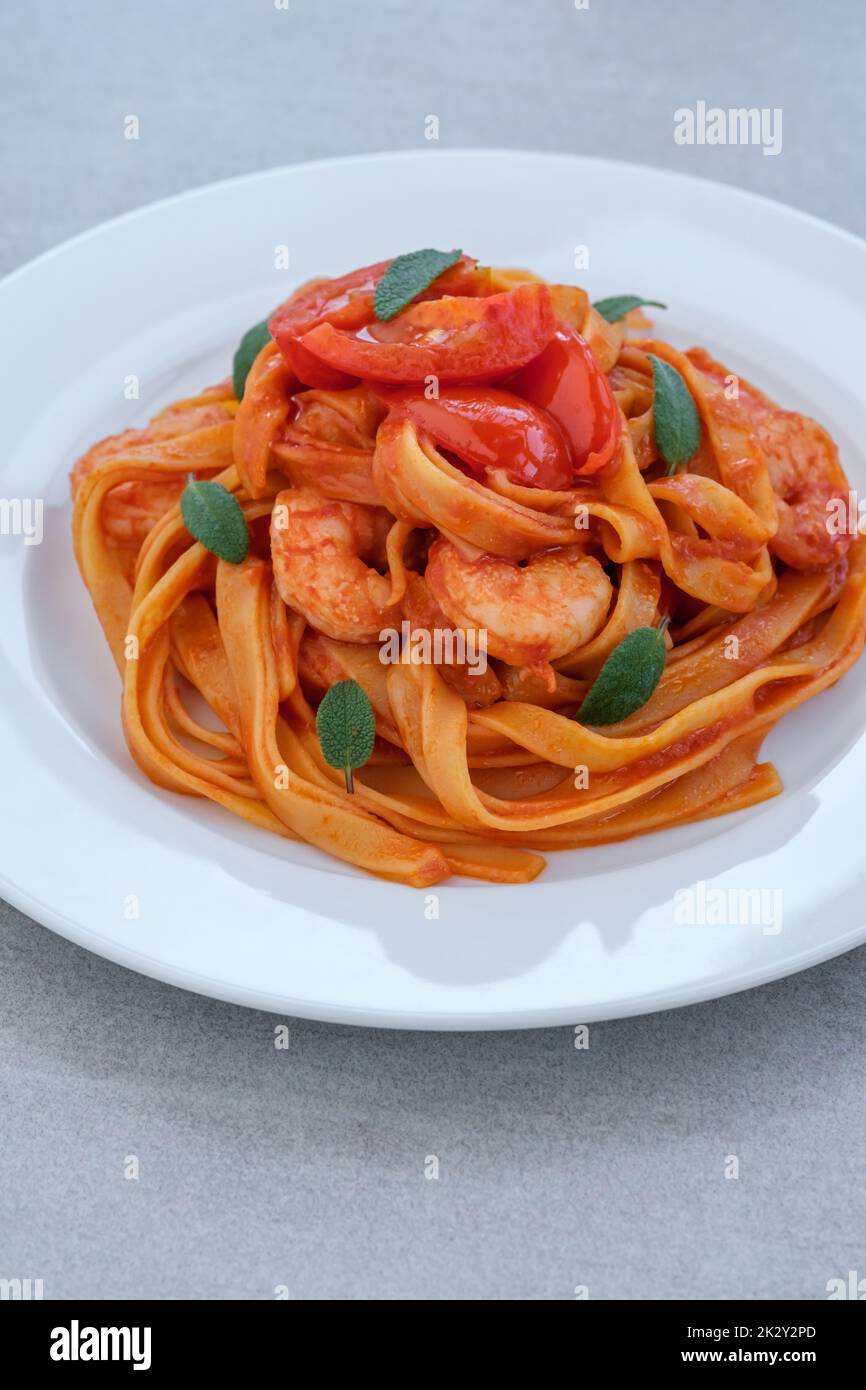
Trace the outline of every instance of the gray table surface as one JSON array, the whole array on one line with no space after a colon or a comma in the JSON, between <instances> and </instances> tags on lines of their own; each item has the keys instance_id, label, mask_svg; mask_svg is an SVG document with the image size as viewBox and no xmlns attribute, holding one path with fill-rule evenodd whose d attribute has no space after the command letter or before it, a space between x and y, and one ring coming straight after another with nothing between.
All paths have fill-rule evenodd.
<instances>
[{"instance_id":1,"label":"gray table surface","mask_svg":"<svg viewBox=\"0 0 866 1390\"><path fill-rule=\"evenodd\" d=\"M855 952L790 980L700 1007L593 1027L588 1051L575 1051L570 1030L480 1035L420 1035L291 1022L288 1051L274 1050L274 1018L162 986L84 952L0 904L0 1277L43 1278L45 1297L272 1298L280 1285L296 1298L572 1298L580 1285L594 1298L825 1298L828 1279L866 1268L866 1216L863 1209L866 951ZM101 220L188 187L261 167L337 154L421 146L425 115L440 115L440 146L515 146L599 154L690 171L769 194L862 234L864 25L860 0L594 1L582 13L568 0L292 0L286 13L267 0L83 0L72 6L6 0L0 10L0 170L3 190L0 271ZM784 150L771 159L753 147L679 147L672 140L672 110L703 98L710 105L782 108ZM141 117L141 138L131 159L121 122L130 111ZM439 1181L425 1179L425 1158L438 1156ZM739 1157L739 1179L725 1180L726 1156ZM131 1155L140 1163L138 1180L124 1178Z\"/></svg>"}]
</instances>

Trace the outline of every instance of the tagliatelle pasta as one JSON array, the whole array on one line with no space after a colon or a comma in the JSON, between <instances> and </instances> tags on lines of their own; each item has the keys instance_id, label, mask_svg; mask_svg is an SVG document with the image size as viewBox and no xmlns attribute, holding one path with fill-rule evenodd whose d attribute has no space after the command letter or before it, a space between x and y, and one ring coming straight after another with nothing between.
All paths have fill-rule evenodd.
<instances>
[{"instance_id":1,"label":"tagliatelle pasta","mask_svg":"<svg viewBox=\"0 0 866 1390\"><path fill-rule=\"evenodd\" d=\"M832 522L850 494L832 439L815 421L779 407L698 348L683 353L652 336L640 309L611 324L576 287L550 285L528 272L485 268L454 252L445 271L384 314L381 286L390 262L301 287L276 313L239 394L226 381L165 409L146 427L102 440L78 461L72 474L76 558L123 679L122 725L134 761L162 788L213 800L256 826L310 844L384 878L423 887L457 873L502 883L531 881L549 850L597 845L749 807L779 793L780 779L760 757L761 740L782 715L837 681L861 654L866 636L866 541ZM355 681L370 699L376 736L373 755L348 786L321 753L315 711L330 687ZM593 682L630 679L623 640L652 628L665 635L665 667L652 692L615 723L582 723L580 709ZM190 478L219 483L235 500L249 529L247 555L235 564L190 534L179 503ZM660 451L681 409L693 435L685 463L673 464ZM659 363L673 369L674 395L663 399Z\"/></svg>"}]
</instances>

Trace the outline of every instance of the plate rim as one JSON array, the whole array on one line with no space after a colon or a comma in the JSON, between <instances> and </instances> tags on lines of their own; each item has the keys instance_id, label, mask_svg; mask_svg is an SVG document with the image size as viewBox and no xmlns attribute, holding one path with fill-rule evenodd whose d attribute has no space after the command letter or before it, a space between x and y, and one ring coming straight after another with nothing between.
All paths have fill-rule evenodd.
<instances>
[{"instance_id":1,"label":"plate rim","mask_svg":"<svg viewBox=\"0 0 866 1390\"><path fill-rule=\"evenodd\" d=\"M21 900L29 898L0 871L0 895L24 915L76 945L130 971L196 994L268 1013L348 1026L427 1032L477 1032L520 1031L633 1018L706 1003L773 983L838 957L866 942L866 921L830 942L800 952L792 961L745 970L724 984L680 985L663 996L658 992L636 998L626 1007L614 1004L615 1013L605 1006L543 1009L503 1010L487 1013L469 1012L378 1009L367 1006L318 1004L231 984L205 974L166 964L148 954L120 946L117 942L73 921L35 898L39 911L33 911Z\"/></svg>"},{"instance_id":2,"label":"plate rim","mask_svg":"<svg viewBox=\"0 0 866 1390\"><path fill-rule=\"evenodd\" d=\"M176 205L211 190L222 189L297 170L422 158L429 161L483 157L508 158L529 156L535 159L583 163L603 167L613 165L620 168L667 177L679 181L711 188L765 207L784 211L826 232L830 232L866 250L866 238L794 205L736 185L660 165L573 152L514 147L492 147L469 146L426 151L407 149L380 150L369 153L327 157L271 166L206 182L138 205L114 216L103 220L43 250L0 277L0 292L14 280L63 252L107 230L168 205Z\"/></svg>"}]
</instances>

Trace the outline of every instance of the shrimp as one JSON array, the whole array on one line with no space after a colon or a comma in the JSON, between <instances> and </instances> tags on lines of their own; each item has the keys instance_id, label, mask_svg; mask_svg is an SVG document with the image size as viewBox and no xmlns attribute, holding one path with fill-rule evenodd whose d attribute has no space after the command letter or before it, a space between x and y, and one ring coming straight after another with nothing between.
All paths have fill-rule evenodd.
<instances>
[{"instance_id":1,"label":"shrimp","mask_svg":"<svg viewBox=\"0 0 866 1390\"><path fill-rule=\"evenodd\" d=\"M837 500L847 505L849 485L834 442L824 428L809 416L781 409L754 386L740 378L737 405L746 412L763 453L776 499L778 529L768 546L785 564L802 571L830 569L845 557L853 537L847 533L835 534L828 524L829 504ZM721 384L727 382L726 369L701 348L693 348L686 354L699 370Z\"/></svg>"},{"instance_id":2,"label":"shrimp","mask_svg":"<svg viewBox=\"0 0 866 1390\"><path fill-rule=\"evenodd\" d=\"M222 390L224 396L228 387L208 388L195 404L177 404L160 413L144 428L131 428L99 441L77 460L70 475L71 492L74 498L82 482L101 464L125 452L230 420L231 414L219 400L208 400ZM140 545L155 523L180 498L186 479L169 477L147 481L130 481L119 484L106 495L102 510L102 523L107 538L118 545Z\"/></svg>"},{"instance_id":3,"label":"shrimp","mask_svg":"<svg viewBox=\"0 0 866 1390\"><path fill-rule=\"evenodd\" d=\"M492 667L486 664L483 670L481 664L451 659L434 663L445 682L461 696L470 709L488 707L502 698L503 687ZM433 599L429 589L420 575L412 573L409 577L403 608L404 615L413 630L419 630L434 634L437 628L443 632L449 627L449 619Z\"/></svg>"},{"instance_id":4,"label":"shrimp","mask_svg":"<svg viewBox=\"0 0 866 1390\"><path fill-rule=\"evenodd\" d=\"M829 524L828 504L836 500L847 504L849 485L839 461L836 446L827 432L814 420L798 413L772 409L763 413L757 426L757 437L765 456L772 485L776 494L779 526L769 546L783 562L798 570L828 569L844 559L853 537L845 532L834 534Z\"/></svg>"},{"instance_id":5,"label":"shrimp","mask_svg":"<svg viewBox=\"0 0 866 1390\"><path fill-rule=\"evenodd\" d=\"M535 554L524 564L485 553L472 560L448 540L440 537L430 549L425 577L428 588L449 619L459 627L486 630L485 650L512 666L526 668L550 681L555 678L549 663L591 640L604 623L611 603L612 585L600 564L578 547L564 547Z\"/></svg>"},{"instance_id":6,"label":"shrimp","mask_svg":"<svg viewBox=\"0 0 866 1390\"><path fill-rule=\"evenodd\" d=\"M382 563L385 540L391 521L384 510L352 502L326 499L312 489L287 489L276 496L271 523L271 546L275 583L284 603L304 616L313 627L338 641L375 642L383 628L400 626L400 605L390 603L391 580L364 562L369 559Z\"/></svg>"}]
</instances>

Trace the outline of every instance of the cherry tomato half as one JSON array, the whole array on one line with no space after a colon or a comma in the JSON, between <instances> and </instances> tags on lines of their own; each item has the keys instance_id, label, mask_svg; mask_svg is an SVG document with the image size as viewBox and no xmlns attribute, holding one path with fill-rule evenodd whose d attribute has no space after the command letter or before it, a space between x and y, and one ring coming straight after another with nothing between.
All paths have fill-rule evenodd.
<instances>
[{"instance_id":1,"label":"cherry tomato half","mask_svg":"<svg viewBox=\"0 0 866 1390\"><path fill-rule=\"evenodd\" d=\"M436 300L414 304L386 323L374 322L354 333L321 323L303 336L302 343L314 356L332 368L366 379L393 383L420 382L433 375L441 382L493 380L508 375L538 355L554 335L555 323L548 289L543 283L522 284L510 291L479 298L445 296Z\"/></svg>"},{"instance_id":2,"label":"cherry tomato half","mask_svg":"<svg viewBox=\"0 0 866 1390\"><path fill-rule=\"evenodd\" d=\"M508 382L509 389L521 397L546 410L561 426L569 443L575 471L582 476L592 475L605 466L615 454L620 439L621 421L616 402L607 379L597 364L587 343L574 328L560 323L553 338L541 353Z\"/></svg>"},{"instance_id":3,"label":"cherry tomato half","mask_svg":"<svg viewBox=\"0 0 866 1390\"><path fill-rule=\"evenodd\" d=\"M438 444L453 453L479 477L492 468L502 468L513 482L538 488L563 489L571 484L573 471L567 444L560 427L550 415L509 392L492 387L452 386L441 391L438 399L429 399L416 391L377 388L375 393L393 414L409 418Z\"/></svg>"}]
</instances>

